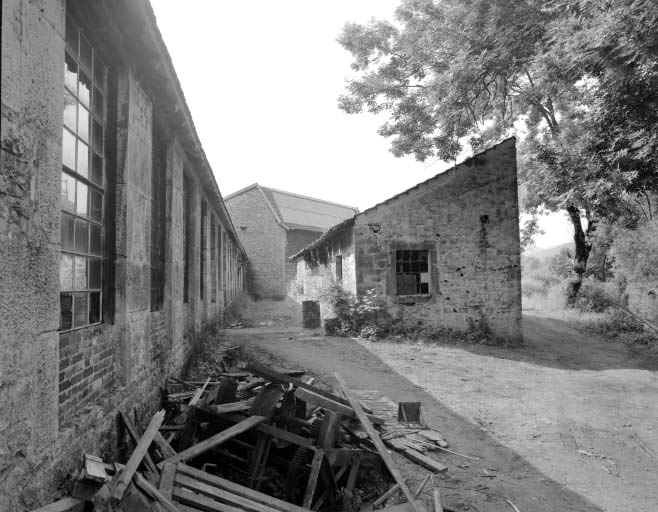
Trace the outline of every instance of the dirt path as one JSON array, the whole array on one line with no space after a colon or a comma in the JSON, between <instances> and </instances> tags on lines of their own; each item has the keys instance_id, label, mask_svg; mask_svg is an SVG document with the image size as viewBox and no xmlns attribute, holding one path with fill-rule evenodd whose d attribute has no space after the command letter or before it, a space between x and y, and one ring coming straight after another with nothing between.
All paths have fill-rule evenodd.
<instances>
[{"instance_id":1,"label":"dirt path","mask_svg":"<svg viewBox=\"0 0 658 512\"><path fill-rule=\"evenodd\" d=\"M522 512L595 511L656 512L658 501L658 365L634 356L622 345L603 342L578 333L559 321L529 316L525 321L526 347L517 351L476 346L470 348L382 342L374 343L320 336L299 330L268 328L227 331L233 343L249 346L260 358L284 360L288 366L301 366L330 384L334 383L332 374L337 369L354 389L376 389L393 400L421 401L427 422L443 432L454 450L484 459L477 462L444 453L437 457L451 468L441 481L448 506L454 510L511 511L505 500L510 498ZM483 467L496 477L483 477Z\"/></svg>"}]
</instances>

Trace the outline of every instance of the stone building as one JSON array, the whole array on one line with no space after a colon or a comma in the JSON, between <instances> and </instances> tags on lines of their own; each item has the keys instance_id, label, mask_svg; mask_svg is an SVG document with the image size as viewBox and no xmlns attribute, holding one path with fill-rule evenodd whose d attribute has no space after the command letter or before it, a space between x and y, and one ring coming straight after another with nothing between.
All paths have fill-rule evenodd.
<instances>
[{"instance_id":1,"label":"stone building","mask_svg":"<svg viewBox=\"0 0 658 512\"><path fill-rule=\"evenodd\" d=\"M206 324L221 324L223 310L244 287L246 258L203 150L149 2L142 0L2 0L0 234L0 511L24 510L51 500L62 477L79 467L81 453L108 454L116 441L116 413L120 409L146 417L158 404L158 389L167 375L178 374L187 361L193 336Z\"/></svg>"},{"instance_id":2,"label":"stone building","mask_svg":"<svg viewBox=\"0 0 658 512\"><path fill-rule=\"evenodd\" d=\"M412 326L443 327L458 330L480 327L491 329L495 335L513 342L521 341L521 307L520 254L515 139L511 138L400 194L334 226L320 238L293 256L297 266L295 289L298 301L319 302L322 320L333 315L325 294L334 284L357 296L373 293L383 299L391 317Z\"/></svg>"},{"instance_id":3,"label":"stone building","mask_svg":"<svg viewBox=\"0 0 658 512\"><path fill-rule=\"evenodd\" d=\"M295 276L297 268L288 258L320 237L328 228L358 213L356 208L266 187L256 183L225 197L227 208L238 230L238 235L247 253L249 261L249 289L256 298L284 298L288 292L288 286Z\"/></svg>"}]
</instances>

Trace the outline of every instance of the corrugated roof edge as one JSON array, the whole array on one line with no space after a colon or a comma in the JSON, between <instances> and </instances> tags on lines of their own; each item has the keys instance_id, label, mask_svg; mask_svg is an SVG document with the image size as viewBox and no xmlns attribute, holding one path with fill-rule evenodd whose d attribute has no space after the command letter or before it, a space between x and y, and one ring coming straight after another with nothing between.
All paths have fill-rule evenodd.
<instances>
[{"instance_id":1,"label":"corrugated roof edge","mask_svg":"<svg viewBox=\"0 0 658 512\"><path fill-rule=\"evenodd\" d=\"M169 52L157 24L157 19L149 0L143 0L138 2L124 2L124 5L138 14L147 22L147 26L151 29L153 41L162 60L166 67L167 77L179 104L182 108L186 122L184 129L187 129L194 143L194 152L198 155L207 178L214 184L214 190L220 208L230 229L232 237L244 256L246 257L246 251L241 243L224 202L215 177L199 138L188 105Z\"/></svg>"},{"instance_id":2,"label":"corrugated roof edge","mask_svg":"<svg viewBox=\"0 0 658 512\"><path fill-rule=\"evenodd\" d=\"M391 197L384 201L376 204L351 218L344 221L332 227L318 239L288 258L291 262L303 256L307 252L317 247L349 224L353 225L357 217L373 210L417 189L422 186L430 182L440 179L446 179L453 176L458 170L458 168L468 164L468 162L484 155L488 152L498 148L498 147L511 141L516 142L516 136L511 136L465 159L451 168L411 187L396 195Z\"/></svg>"}]
</instances>

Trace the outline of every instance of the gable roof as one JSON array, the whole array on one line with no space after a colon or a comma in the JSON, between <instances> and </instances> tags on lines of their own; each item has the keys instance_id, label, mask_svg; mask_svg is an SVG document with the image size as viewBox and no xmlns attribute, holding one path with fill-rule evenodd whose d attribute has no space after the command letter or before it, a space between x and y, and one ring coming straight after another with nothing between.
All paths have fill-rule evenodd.
<instances>
[{"instance_id":1,"label":"gable roof","mask_svg":"<svg viewBox=\"0 0 658 512\"><path fill-rule=\"evenodd\" d=\"M446 180L453 176L463 165L470 165L470 161L474 160L488 152L496 149L505 144L511 143L516 145L516 137L512 136L473 155L465 159L458 164L404 191L357 214L333 226L329 229L319 238L307 246L288 258L288 260L293 261L299 258L308 252L318 247L345 229L354 225L356 218L393 201L431 182Z\"/></svg>"},{"instance_id":2,"label":"gable roof","mask_svg":"<svg viewBox=\"0 0 658 512\"><path fill-rule=\"evenodd\" d=\"M358 213L358 208L327 201L267 187L255 183L229 195L224 198L226 202L253 189L258 189L279 224L285 229L304 229L313 231L324 232L332 226L354 216Z\"/></svg>"}]
</instances>

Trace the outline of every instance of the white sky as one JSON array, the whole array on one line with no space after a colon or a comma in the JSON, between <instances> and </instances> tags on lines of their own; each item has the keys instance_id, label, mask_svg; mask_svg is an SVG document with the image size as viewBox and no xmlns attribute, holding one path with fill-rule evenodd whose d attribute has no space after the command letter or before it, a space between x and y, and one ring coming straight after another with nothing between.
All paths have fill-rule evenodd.
<instances>
[{"instance_id":1,"label":"white sky","mask_svg":"<svg viewBox=\"0 0 658 512\"><path fill-rule=\"evenodd\" d=\"M377 118L369 114L348 115L337 108L337 99L344 89L345 78L350 72L350 55L335 41L346 21L366 22L374 17L391 19L398 0L335 0L323 2L309 0L249 1L187 0L184 8L179 0L151 0L161 32L171 55L198 133L223 195L227 195L255 182L271 187L366 209L438 173L449 165L439 161L416 162L412 157L396 158L389 151L389 142L376 132L386 115ZM537 247L560 244L559 230L546 241L538 240Z\"/></svg>"}]
</instances>

